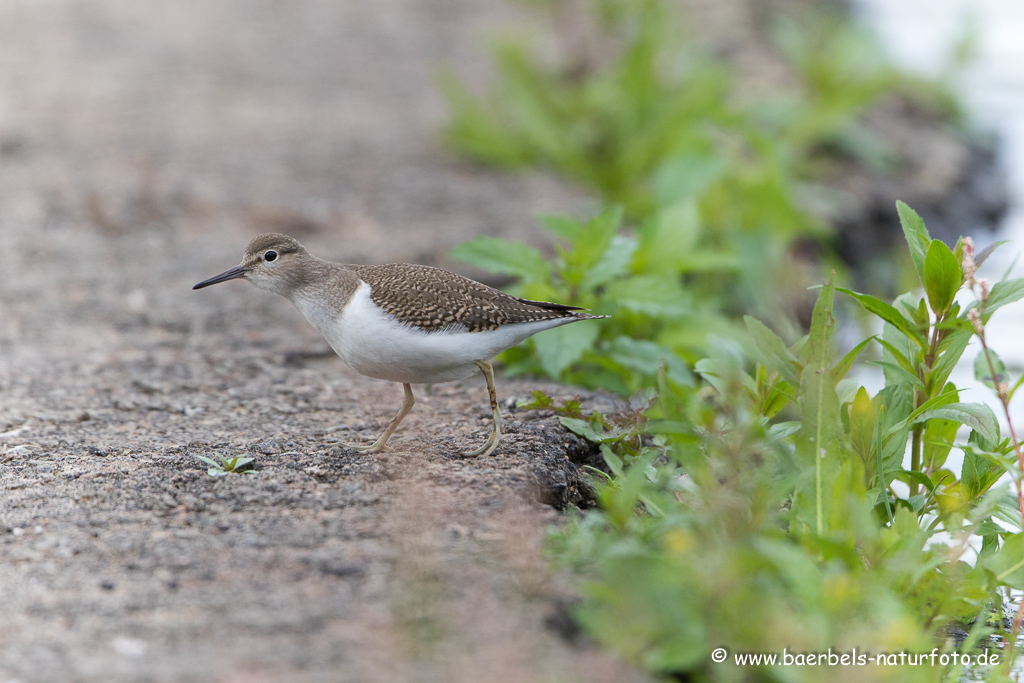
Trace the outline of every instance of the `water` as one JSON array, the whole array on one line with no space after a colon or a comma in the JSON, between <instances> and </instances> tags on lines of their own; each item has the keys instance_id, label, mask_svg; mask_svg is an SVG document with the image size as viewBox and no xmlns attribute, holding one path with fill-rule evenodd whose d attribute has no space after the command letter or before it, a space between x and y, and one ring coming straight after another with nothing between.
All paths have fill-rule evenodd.
<instances>
[{"instance_id":1,"label":"water","mask_svg":"<svg viewBox=\"0 0 1024 683\"><path fill-rule=\"evenodd\" d=\"M854 5L859 17L875 31L895 62L906 70L947 80L962 98L974 124L999 136L999 160L1007 172L1011 208L995 236L977 236L979 249L994 240L1010 240L985 265L979 275L995 282L1009 272L1009 277L1024 277L1024 204L1018 199L1024 195L1024 1L1014 0L855 0ZM998 310L985 330L989 344L1005 362L1014 381L1024 370L1024 301ZM983 401L991 406L1005 427L1001 404L988 389L973 379L973 361L980 349L974 341L951 380L963 389L961 401ZM973 56L966 64L956 68L953 56L959 44L970 43ZM1019 432L1024 426L1024 400L1017 398L1011 405L1011 417ZM956 472L960 463L949 462ZM962 304L974 299L966 297Z\"/></svg>"},{"instance_id":2,"label":"water","mask_svg":"<svg viewBox=\"0 0 1024 683\"><path fill-rule=\"evenodd\" d=\"M934 77L944 77L950 69L952 53L958 43L969 37L974 47L975 57L953 76L953 84L978 122L997 131L1002 139L1003 159L1010 173L1010 180L1016 190L1024 189L1024 48L1024 3L1017 0L856 0L855 5L863 20L874 29L895 61L906 69ZM1018 236L1024 236L1019 205L1014 225Z\"/></svg>"}]
</instances>

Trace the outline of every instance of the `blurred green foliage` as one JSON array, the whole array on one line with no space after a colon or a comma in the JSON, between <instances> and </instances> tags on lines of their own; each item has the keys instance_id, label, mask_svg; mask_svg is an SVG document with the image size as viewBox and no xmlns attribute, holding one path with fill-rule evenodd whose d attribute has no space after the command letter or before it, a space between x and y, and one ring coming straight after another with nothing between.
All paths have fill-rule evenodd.
<instances>
[{"instance_id":1,"label":"blurred green foliage","mask_svg":"<svg viewBox=\"0 0 1024 683\"><path fill-rule=\"evenodd\" d=\"M848 158L879 168L895 163L888 149L861 123L866 111L883 96L897 92L940 102L940 90L910 80L888 66L874 42L863 31L826 13L803 13L770 21L771 44L786 72L754 96L736 83L735 69L700 44L678 4L662 0L583 0L575 3L543 0L531 3L545 13L555 38L554 55L526 37L506 38L494 44L495 79L488 95L476 97L449 72L439 81L453 114L444 135L451 147L477 160L505 167L545 166L593 190L608 209L589 222L552 217L543 221L560 242L553 268L538 252L523 245L484 236L455 250L452 256L478 267L521 278L523 296L555 299L613 314L612 324L564 327L506 357L512 371L539 371L562 380L624 392L635 387L637 368L623 368L622 356L696 359L703 353L708 333L724 333L744 312L774 320L787 338L799 336L798 309L811 307L803 291L816 279L807 260L794 259L793 251L808 242L826 243L832 234L815 209L831 204L832 194L814 183L835 159ZM650 377L650 363L640 373Z\"/></svg>"},{"instance_id":2,"label":"blurred green foliage","mask_svg":"<svg viewBox=\"0 0 1024 683\"><path fill-rule=\"evenodd\" d=\"M695 39L697 28L680 4L658 0L586 0L576 3L552 0L529 3L546 12L548 25L580 21L575 40L555 30L555 56L544 59L539 39L520 36L497 41L492 52L497 75L487 96L477 98L449 71L439 81L453 114L444 136L454 149L481 161L511 168L533 165L549 167L593 189L605 202L625 205L629 216L644 216L666 202L698 196L707 201L707 217L789 235L818 232L822 227L803 211L793 189L823 150L837 151L878 165L887 162L887 149L860 124L860 116L883 95L899 91L950 105L940 92L891 68L871 36L848 20L820 10L775 15L767 31L786 73L763 75L774 80L756 96L736 92L734 68ZM772 203L749 215L738 195ZM573 5L583 6L582 16L558 17Z\"/></svg>"}]
</instances>

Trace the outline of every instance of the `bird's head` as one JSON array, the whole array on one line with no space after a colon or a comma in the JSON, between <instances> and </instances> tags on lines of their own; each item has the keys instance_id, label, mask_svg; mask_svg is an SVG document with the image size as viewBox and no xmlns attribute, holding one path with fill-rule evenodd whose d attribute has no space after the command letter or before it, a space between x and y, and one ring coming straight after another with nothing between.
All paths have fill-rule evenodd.
<instances>
[{"instance_id":1,"label":"bird's head","mask_svg":"<svg viewBox=\"0 0 1024 683\"><path fill-rule=\"evenodd\" d=\"M234 279L245 278L261 289L287 296L302 280L304 260L311 258L303 246L295 239L282 234L268 233L254 238L247 246L240 264L193 286L194 290Z\"/></svg>"}]
</instances>

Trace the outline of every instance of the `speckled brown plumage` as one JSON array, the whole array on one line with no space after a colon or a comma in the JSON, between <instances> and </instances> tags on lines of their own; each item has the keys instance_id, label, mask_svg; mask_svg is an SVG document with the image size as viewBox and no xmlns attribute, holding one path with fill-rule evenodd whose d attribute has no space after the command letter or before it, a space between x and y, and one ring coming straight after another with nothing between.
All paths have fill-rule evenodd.
<instances>
[{"instance_id":1,"label":"speckled brown plumage","mask_svg":"<svg viewBox=\"0 0 1024 683\"><path fill-rule=\"evenodd\" d=\"M462 325L469 332L492 330L506 324L528 322L560 318L587 319L603 317L580 312L580 308L561 304L532 301L515 297L501 291L447 271L433 267L411 264L385 264L387 265L352 266L357 276L370 286L373 303L400 321L427 331L436 331Z\"/></svg>"}]
</instances>

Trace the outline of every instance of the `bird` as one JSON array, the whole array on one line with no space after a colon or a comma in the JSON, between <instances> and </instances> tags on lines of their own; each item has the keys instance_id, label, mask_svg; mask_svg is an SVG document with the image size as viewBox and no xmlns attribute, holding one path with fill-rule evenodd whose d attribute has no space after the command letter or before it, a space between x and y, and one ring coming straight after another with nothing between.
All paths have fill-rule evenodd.
<instances>
[{"instance_id":1,"label":"bird","mask_svg":"<svg viewBox=\"0 0 1024 683\"><path fill-rule=\"evenodd\" d=\"M489 436L480 448L467 452L465 456L484 456L493 454L501 438L502 418L498 404L491 358L539 332L570 323L605 318L575 306L519 298L460 275L436 267L404 263L358 265L337 263L314 257L295 239L284 234L268 233L253 238L246 247L240 264L194 285L193 291L234 279L245 279L260 289L286 297L347 365L364 376L403 384L404 404L373 444L343 444L358 451L374 454L384 449L391 436L416 403L411 385L448 382L464 379L479 371L485 378L493 420Z\"/></svg>"}]
</instances>

